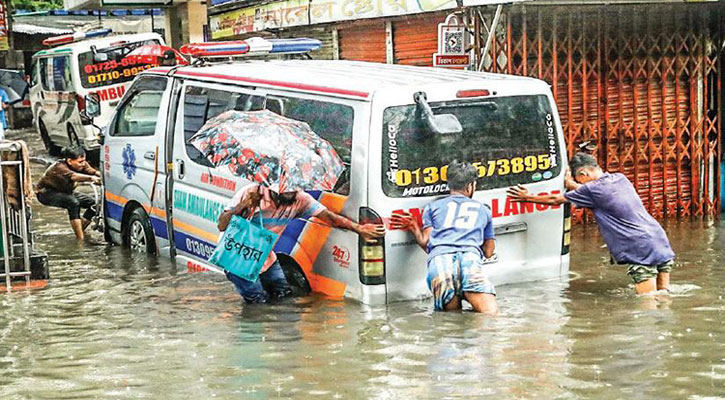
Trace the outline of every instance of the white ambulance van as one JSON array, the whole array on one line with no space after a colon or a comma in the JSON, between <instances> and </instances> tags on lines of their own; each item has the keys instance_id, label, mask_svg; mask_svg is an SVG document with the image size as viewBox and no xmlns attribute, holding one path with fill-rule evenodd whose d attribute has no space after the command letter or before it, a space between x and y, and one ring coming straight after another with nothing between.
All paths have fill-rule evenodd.
<instances>
[{"instance_id":1,"label":"white ambulance van","mask_svg":"<svg viewBox=\"0 0 725 400\"><path fill-rule=\"evenodd\" d=\"M226 111L261 112L270 111L309 124L310 128L334 147L345 166L334 190L311 192L325 207L358 221L388 223L391 214L405 210L419 217L424 206L447 192L446 177L447 164L454 158L467 160L478 167L480 178L475 198L491 207L497 240L496 255L487 266L490 279L497 285L559 277L569 272L569 220L568 207L513 203L506 196L507 188L520 183L536 194L563 192L566 156L562 130L550 88L545 82L525 77L348 61L278 60L274 61L200 62L193 66L151 69L140 74L121 100L104 139L102 163L105 185L107 237L134 250L170 257L188 271L221 271L207 262L219 238L217 219L232 195L250 182L233 174L229 167L216 167L191 144L191 139L207 121ZM426 256L408 231L388 230L383 240L366 244L356 234L296 219L287 227L274 247L292 281L324 295L353 298L369 305L427 297ZM186 52L202 58L217 54L254 53L304 49L298 42L281 39L271 43L260 41L187 45ZM459 123L459 129L447 132L439 126Z\"/></svg>"},{"instance_id":2,"label":"white ambulance van","mask_svg":"<svg viewBox=\"0 0 725 400\"><path fill-rule=\"evenodd\" d=\"M98 129L93 127L90 119L84 116L85 96L91 93L97 93L103 105L103 113L93 121L100 128L107 124L115 108L133 79L140 72L152 66L147 64L137 64L123 57L140 46L148 44L164 44L161 36L155 33L112 35L110 28L98 30L54 37L45 40L44 44L55 47L40 51L33 55L33 68L31 76L30 100L33 114L33 122L47 150L53 155L57 155L61 147L71 144L80 145L92 153L99 151Z\"/></svg>"}]
</instances>

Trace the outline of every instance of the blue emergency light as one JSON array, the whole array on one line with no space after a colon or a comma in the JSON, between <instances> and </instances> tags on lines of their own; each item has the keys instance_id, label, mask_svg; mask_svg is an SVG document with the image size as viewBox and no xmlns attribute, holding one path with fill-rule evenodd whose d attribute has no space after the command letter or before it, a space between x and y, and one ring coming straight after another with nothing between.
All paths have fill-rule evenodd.
<instances>
[{"instance_id":1,"label":"blue emergency light","mask_svg":"<svg viewBox=\"0 0 725 400\"><path fill-rule=\"evenodd\" d=\"M272 46L270 53L276 54L283 53L303 53L320 49L322 45L321 40L306 38L297 38L295 39L270 39Z\"/></svg>"}]
</instances>

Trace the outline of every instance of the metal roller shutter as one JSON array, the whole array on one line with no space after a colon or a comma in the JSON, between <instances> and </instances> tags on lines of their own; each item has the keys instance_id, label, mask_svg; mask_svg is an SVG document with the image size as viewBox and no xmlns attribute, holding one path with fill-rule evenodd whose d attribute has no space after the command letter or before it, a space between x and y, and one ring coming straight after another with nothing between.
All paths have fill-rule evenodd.
<instances>
[{"instance_id":1,"label":"metal roller shutter","mask_svg":"<svg viewBox=\"0 0 725 400\"><path fill-rule=\"evenodd\" d=\"M393 22L393 33L394 55L395 63L398 64L422 66L432 66L433 54L437 51L438 35L438 24L444 22L446 16L440 15L436 15L423 18L410 18Z\"/></svg>"},{"instance_id":2,"label":"metal roller shutter","mask_svg":"<svg viewBox=\"0 0 725 400\"><path fill-rule=\"evenodd\" d=\"M385 24L381 21L374 24L359 26L355 26L339 29L338 35L340 59L385 63L386 60Z\"/></svg>"},{"instance_id":3,"label":"metal roller shutter","mask_svg":"<svg viewBox=\"0 0 725 400\"><path fill-rule=\"evenodd\" d=\"M507 15L491 47L489 62L484 65L488 71L530 76L545 80L551 84L564 130L569 154L573 154L580 143L590 140L595 143L597 160L607 171L624 173L632 182L648 210L656 217L719 215L719 170L721 130L719 103L719 56L707 43L720 43L720 31L709 29L722 18L717 9L709 6L685 7L678 5L663 5L656 8L640 6L572 7L565 8L539 7L516 8Z\"/></svg>"}]
</instances>

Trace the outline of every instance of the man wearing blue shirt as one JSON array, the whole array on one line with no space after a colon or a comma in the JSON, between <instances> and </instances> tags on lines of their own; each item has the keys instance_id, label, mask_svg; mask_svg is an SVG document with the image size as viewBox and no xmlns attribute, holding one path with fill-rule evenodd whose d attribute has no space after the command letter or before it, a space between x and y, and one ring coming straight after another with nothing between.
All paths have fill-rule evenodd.
<instances>
[{"instance_id":1,"label":"man wearing blue shirt","mask_svg":"<svg viewBox=\"0 0 725 400\"><path fill-rule=\"evenodd\" d=\"M565 187L570 190L562 195L532 195L522 186L509 188L508 193L513 201L555 205L570 202L578 207L591 209L602 237L610 252L612 260L619 264L628 266L627 272L634 282L636 294L649 293L658 290L669 290L670 273L674 264L673 260L675 256L664 229L646 210L632 183L621 173L606 173L599 166L593 156L583 153L576 153L568 163L572 175L565 178Z\"/></svg>"},{"instance_id":2,"label":"man wearing blue shirt","mask_svg":"<svg viewBox=\"0 0 725 400\"><path fill-rule=\"evenodd\" d=\"M6 91L0 87L0 139L4 139L5 130L9 129L6 117L6 111L9 107L9 98Z\"/></svg>"},{"instance_id":3,"label":"man wearing blue shirt","mask_svg":"<svg viewBox=\"0 0 725 400\"><path fill-rule=\"evenodd\" d=\"M419 226L417 221L409 214L396 214L391 217L392 228L411 230L418 244L428 253L428 270L427 283L433 294L436 310L460 310L464 299L470 303L475 311L495 315L499 312L495 297L495 289L486 276L483 269L483 260L492 256L495 249L494 233L490 208L472 198L476 190L477 171L471 164L454 161L448 167L448 183L450 195L426 205L423 211L423 227Z\"/></svg>"}]
</instances>

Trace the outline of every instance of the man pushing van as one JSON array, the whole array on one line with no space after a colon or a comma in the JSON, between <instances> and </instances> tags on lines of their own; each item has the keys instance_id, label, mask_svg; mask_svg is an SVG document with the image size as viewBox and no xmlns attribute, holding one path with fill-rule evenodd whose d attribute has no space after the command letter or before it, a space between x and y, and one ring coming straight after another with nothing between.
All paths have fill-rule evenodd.
<instances>
[{"instance_id":1,"label":"man pushing van","mask_svg":"<svg viewBox=\"0 0 725 400\"><path fill-rule=\"evenodd\" d=\"M494 287L485 274L483 268L483 259L491 257L495 249L494 233L490 208L472 198L476 190L477 170L468 163L453 161L448 167L448 183L450 195L426 205L423 211L423 227L419 226L417 220L409 214L394 214L391 218L391 224L394 229L409 229L413 234L417 242L428 254L428 265L427 281L434 298L435 310L461 310L463 300L469 302L475 311L494 315L498 313Z\"/></svg>"},{"instance_id":2,"label":"man pushing van","mask_svg":"<svg viewBox=\"0 0 725 400\"><path fill-rule=\"evenodd\" d=\"M292 190L286 189L280 193L277 183L269 187L254 183L241 189L230 201L225 210L220 216L218 222L218 231L226 231L233 216L237 215L248 218L253 217L258 218L260 213L265 228L279 235L294 218L306 219L316 218L319 222L333 227L356 232L366 240L370 240L384 236L385 230L384 225L366 224L359 224L329 210L307 193L301 190ZM286 279L276 255L273 250L264 263L259 276L254 282L243 279L229 272L225 272L226 276L235 286L238 293L249 303L265 303L271 298L281 298L289 295L292 291Z\"/></svg>"},{"instance_id":3,"label":"man pushing van","mask_svg":"<svg viewBox=\"0 0 725 400\"><path fill-rule=\"evenodd\" d=\"M598 165L593 156L583 153L577 153L569 162L572 177L567 177L564 184L569 191L563 195L532 195L522 186L511 188L508 193L514 201L547 204L559 204L570 202L577 206L592 209L600 232L611 254L613 260L618 264L628 265L627 273L634 280L636 293L640 294L669 288L670 271L673 265L674 254L664 230L659 224L647 211L630 181L621 173L605 173Z\"/></svg>"}]
</instances>

